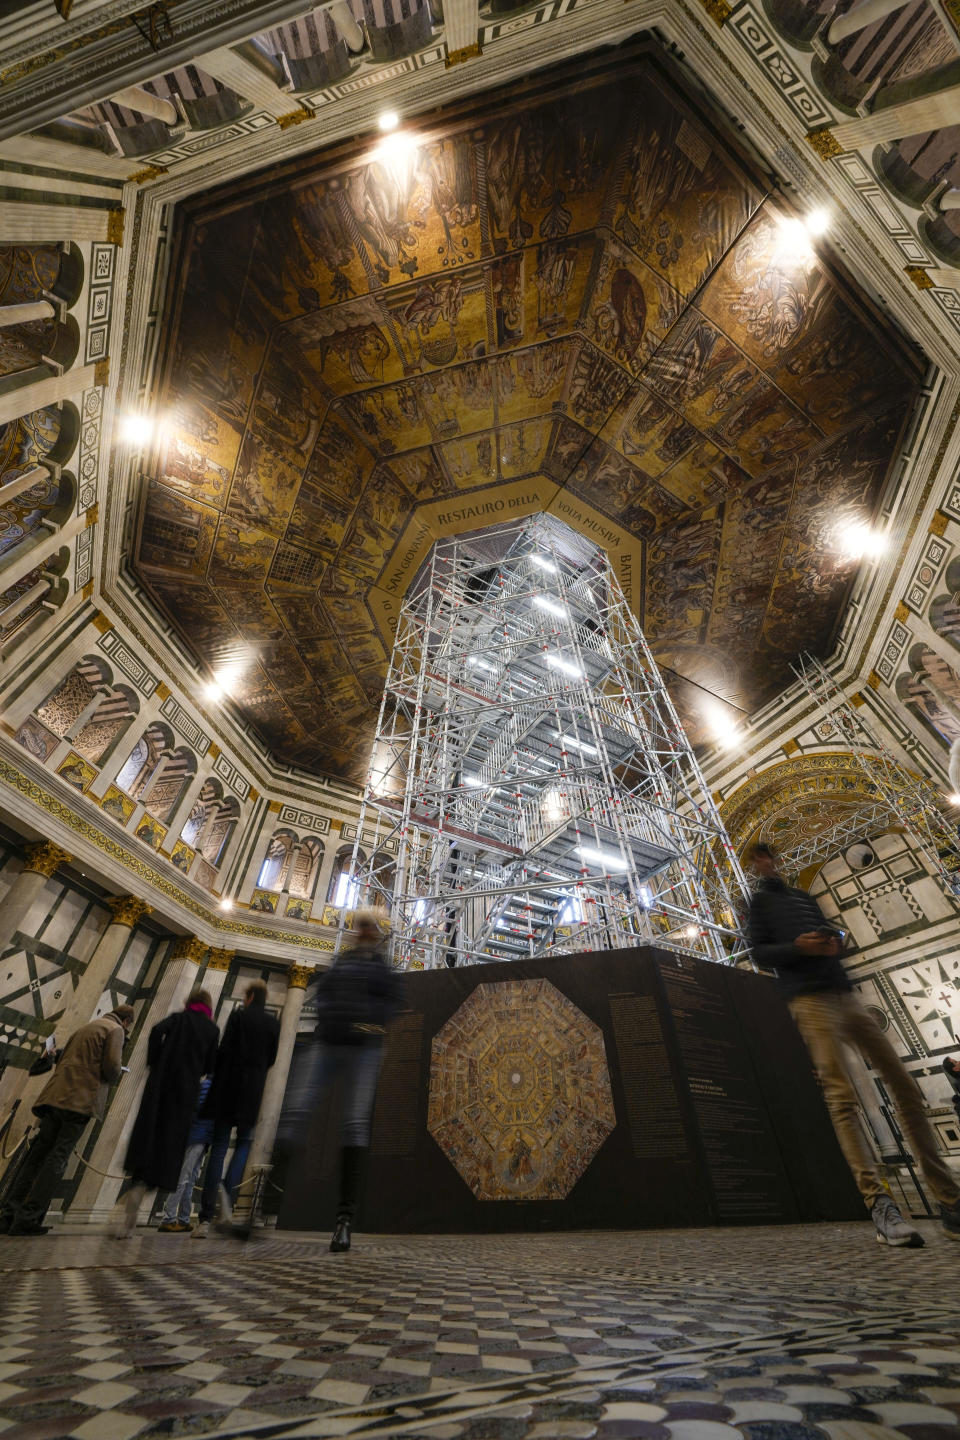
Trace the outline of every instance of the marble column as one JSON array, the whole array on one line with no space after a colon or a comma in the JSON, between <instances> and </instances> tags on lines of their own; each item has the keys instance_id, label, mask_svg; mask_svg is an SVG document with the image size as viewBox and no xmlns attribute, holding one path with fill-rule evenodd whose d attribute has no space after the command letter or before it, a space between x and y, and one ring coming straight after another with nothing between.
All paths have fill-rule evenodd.
<instances>
[{"instance_id":1,"label":"marble column","mask_svg":"<svg viewBox=\"0 0 960 1440\"><path fill-rule=\"evenodd\" d=\"M27 857L21 872L14 881L0 905L0 950L5 949L22 926L34 903L41 894L48 879L52 877L58 867L71 861L73 855L51 842L44 842L27 846Z\"/></svg>"},{"instance_id":2,"label":"marble column","mask_svg":"<svg viewBox=\"0 0 960 1440\"><path fill-rule=\"evenodd\" d=\"M100 999L112 976L133 928L144 914L150 913L152 907L132 895L106 900L114 916L103 932L72 995L55 1023L55 1031L59 1045L63 1046L73 1032L94 1018ZM15 1099L20 1098L20 1105L11 1129L7 1149L12 1146L32 1121L32 1105L47 1081L48 1075L30 1077L25 1070L10 1067L0 1079L0 1111L4 1111Z\"/></svg>"},{"instance_id":3,"label":"marble column","mask_svg":"<svg viewBox=\"0 0 960 1440\"><path fill-rule=\"evenodd\" d=\"M207 950L206 944L195 937L185 936L172 941L153 996L128 1059L129 1073L123 1076L114 1094L86 1169L70 1208L69 1219L94 1222L106 1219L116 1201L122 1182L123 1162L147 1074L146 1057L150 1030L171 1012L182 1008L187 996L196 985L199 969Z\"/></svg>"},{"instance_id":4,"label":"marble column","mask_svg":"<svg viewBox=\"0 0 960 1440\"><path fill-rule=\"evenodd\" d=\"M832 21L829 26L827 37L829 44L835 45L902 8L907 4L909 0L861 0L861 2Z\"/></svg>"},{"instance_id":5,"label":"marble column","mask_svg":"<svg viewBox=\"0 0 960 1440\"><path fill-rule=\"evenodd\" d=\"M276 1061L268 1072L256 1127L244 1179L249 1179L258 1167L269 1164L286 1088L307 985L316 973L315 968L294 963L289 969L287 976L288 988L280 1019L280 1034ZM246 1186L241 1193L237 1208L238 1214L248 1209L253 1187Z\"/></svg>"},{"instance_id":6,"label":"marble column","mask_svg":"<svg viewBox=\"0 0 960 1440\"><path fill-rule=\"evenodd\" d=\"M42 300L15 303L7 305L0 305L0 328L15 326L29 322L46 320L53 317L56 313L54 306L48 301Z\"/></svg>"},{"instance_id":7,"label":"marble column","mask_svg":"<svg viewBox=\"0 0 960 1440\"><path fill-rule=\"evenodd\" d=\"M952 83L930 94L903 100L895 104L884 105L882 101L883 91L875 98L872 110L865 116L843 121L828 130L839 149L847 151L909 137L955 124L960 100L960 85Z\"/></svg>"}]
</instances>

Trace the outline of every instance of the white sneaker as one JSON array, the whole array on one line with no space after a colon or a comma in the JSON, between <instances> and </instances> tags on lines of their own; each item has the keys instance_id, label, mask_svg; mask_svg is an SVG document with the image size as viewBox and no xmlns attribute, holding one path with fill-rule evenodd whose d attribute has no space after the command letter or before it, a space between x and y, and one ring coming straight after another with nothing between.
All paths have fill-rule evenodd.
<instances>
[{"instance_id":1,"label":"white sneaker","mask_svg":"<svg viewBox=\"0 0 960 1440\"><path fill-rule=\"evenodd\" d=\"M878 1243L907 1248L922 1248L925 1243L923 1237L910 1225L906 1222L898 1208L890 1198L882 1196L874 1203L870 1213L876 1229L876 1236Z\"/></svg>"},{"instance_id":2,"label":"white sneaker","mask_svg":"<svg viewBox=\"0 0 960 1440\"><path fill-rule=\"evenodd\" d=\"M208 1237L209 1229L208 1222L204 1221L199 1221L191 1233L191 1238L196 1239L204 1239Z\"/></svg>"}]
</instances>

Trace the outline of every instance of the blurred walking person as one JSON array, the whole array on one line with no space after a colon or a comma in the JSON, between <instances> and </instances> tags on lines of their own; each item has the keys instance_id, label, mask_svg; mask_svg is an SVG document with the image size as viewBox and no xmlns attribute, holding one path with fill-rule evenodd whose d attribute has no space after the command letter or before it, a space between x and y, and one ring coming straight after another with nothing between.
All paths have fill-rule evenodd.
<instances>
[{"instance_id":1,"label":"blurred walking person","mask_svg":"<svg viewBox=\"0 0 960 1440\"><path fill-rule=\"evenodd\" d=\"M748 858L760 880L749 907L748 936L757 963L774 968L781 989L822 1082L825 1099L839 1143L873 1221L878 1241L896 1247L922 1248L925 1240L904 1218L887 1191L865 1138L858 1112L858 1101L845 1053L845 1046L860 1051L890 1087L910 1146L940 1206L943 1234L960 1241L960 1185L941 1155L916 1082L906 1070L890 1042L855 994L841 959L842 935L828 923L816 900L805 891L787 885L778 872L777 856L768 844L753 845Z\"/></svg>"},{"instance_id":2,"label":"blurred walking person","mask_svg":"<svg viewBox=\"0 0 960 1440\"><path fill-rule=\"evenodd\" d=\"M385 918L373 910L361 909L355 913L355 943L336 957L333 964L313 983L319 1017L312 1043L305 1046L295 1058L278 1128L274 1153L285 1170L300 1156L307 1142L311 1122L321 1099L337 1077L342 1075L340 1188L335 1230L329 1246L332 1252L347 1252L369 1143L373 1111L387 1025L401 1007L403 994L402 977L387 962L384 946Z\"/></svg>"},{"instance_id":3,"label":"blurred walking person","mask_svg":"<svg viewBox=\"0 0 960 1440\"><path fill-rule=\"evenodd\" d=\"M176 1190L203 1075L213 1074L219 1034L212 1017L212 1001L208 992L198 988L189 994L183 1010L167 1016L150 1030L147 1053L148 1076L127 1151L124 1168L132 1183L118 1200L111 1221L111 1233L117 1238L127 1238L133 1233L139 1208L147 1189Z\"/></svg>"},{"instance_id":4,"label":"blurred walking person","mask_svg":"<svg viewBox=\"0 0 960 1440\"><path fill-rule=\"evenodd\" d=\"M91 1117L103 1117L109 1087L120 1079L122 1071L122 1050L134 1018L133 1007L124 1004L75 1031L64 1047L52 1075L32 1107L41 1123L0 1210L0 1232L13 1236L47 1234L43 1220L72 1153Z\"/></svg>"},{"instance_id":5,"label":"blurred walking person","mask_svg":"<svg viewBox=\"0 0 960 1440\"><path fill-rule=\"evenodd\" d=\"M169 1194L164 1205L158 1230L164 1233L185 1233L191 1230L190 1222L192 1211L193 1195L202 1166L204 1157L208 1152L213 1136L213 1120L202 1118L200 1113L212 1082L211 1078L205 1078L201 1082L196 1111L189 1134L177 1188Z\"/></svg>"},{"instance_id":6,"label":"blurred walking person","mask_svg":"<svg viewBox=\"0 0 960 1440\"><path fill-rule=\"evenodd\" d=\"M212 1084L200 1114L213 1124L211 1148L200 1205L199 1224L193 1232L193 1238L204 1238L218 1208L225 1223L230 1222L249 1153L268 1071L276 1060L280 1030L279 1021L266 1011L267 984L258 978L246 986L243 1005L234 1009L227 1022L219 1047ZM222 1186L220 1181L234 1126L236 1130L235 1149Z\"/></svg>"}]
</instances>

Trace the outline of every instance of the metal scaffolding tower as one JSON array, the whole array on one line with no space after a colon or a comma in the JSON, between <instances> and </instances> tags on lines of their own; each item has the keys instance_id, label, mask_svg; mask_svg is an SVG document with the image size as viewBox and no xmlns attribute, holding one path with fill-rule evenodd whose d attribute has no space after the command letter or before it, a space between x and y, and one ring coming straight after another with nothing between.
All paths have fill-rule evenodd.
<instances>
[{"instance_id":1,"label":"metal scaffolding tower","mask_svg":"<svg viewBox=\"0 0 960 1440\"><path fill-rule=\"evenodd\" d=\"M745 879L637 620L631 612L605 553L553 517L542 515L475 534L437 541L400 614L351 866L350 904L378 904L390 911L394 964L422 968L650 944L730 964L746 956L738 915L746 900Z\"/></svg>"},{"instance_id":2,"label":"metal scaffolding tower","mask_svg":"<svg viewBox=\"0 0 960 1440\"><path fill-rule=\"evenodd\" d=\"M867 792L876 808L874 833L899 825L912 834L931 859L948 894L955 898L960 894L960 844L956 826L948 821L942 810L942 798L932 781L904 766L871 730L864 707L854 705L820 661L805 654L793 668L803 688L848 745L865 778Z\"/></svg>"}]
</instances>

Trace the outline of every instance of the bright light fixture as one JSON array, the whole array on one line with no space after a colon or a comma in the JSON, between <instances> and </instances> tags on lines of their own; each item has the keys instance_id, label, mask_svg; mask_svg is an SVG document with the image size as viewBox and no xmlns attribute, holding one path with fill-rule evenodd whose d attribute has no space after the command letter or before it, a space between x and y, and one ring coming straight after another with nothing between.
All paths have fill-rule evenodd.
<instances>
[{"instance_id":1,"label":"bright light fixture","mask_svg":"<svg viewBox=\"0 0 960 1440\"><path fill-rule=\"evenodd\" d=\"M803 222L807 232L812 237L818 237L824 235L829 228L831 221L830 212L824 207L818 207L808 213Z\"/></svg>"},{"instance_id":2,"label":"bright light fixture","mask_svg":"<svg viewBox=\"0 0 960 1440\"><path fill-rule=\"evenodd\" d=\"M467 664L472 667L484 670L491 673L496 673L496 667L484 660L475 656L468 657Z\"/></svg>"},{"instance_id":3,"label":"bright light fixture","mask_svg":"<svg viewBox=\"0 0 960 1440\"><path fill-rule=\"evenodd\" d=\"M584 672L576 665L555 654L549 654L545 656L547 665L564 673L573 678L582 679Z\"/></svg>"},{"instance_id":4,"label":"bright light fixture","mask_svg":"<svg viewBox=\"0 0 960 1440\"><path fill-rule=\"evenodd\" d=\"M204 684L204 696L210 702L215 703L222 699L225 692L222 685L216 678Z\"/></svg>"},{"instance_id":5,"label":"bright light fixture","mask_svg":"<svg viewBox=\"0 0 960 1440\"><path fill-rule=\"evenodd\" d=\"M483 787L485 782L477 776L464 774L463 777L463 783L467 786L475 788L479 788Z\"/></svg>"},{"instance_id":6,"label":"bright light fixture","mask_svg":"<svg viewBox=\"0 0 960 1440\"><path fill-rule=\"evenodd\" d=\"M582 846L577 848L577 852L585 862L612 870L624 871L629 868L628 863L622 856L609 853L592 847Z\"/></svg>"},{"instance_id":7,"label":"bright light fixture","mask_svg":"<svg viewBox=\"0 0 960 1440\"><path fill-rule=\"evenodd\" d=\"M955 806L960 804L960 793L952 792L947 794L945 798L947 799L948 803Z\"/></svg>"},{"instance_id":8,"label":"bright light fixture","mask_svg":"<svg viewBox=\"0 0 960 1440\"><path fill-rule=\"evenodd\" d=\"M133 448L141 449L147 446L153 437L155 428L153 419L148 415L141 413L129 413L121 418L120 425L121 438Z\"/></svg>"},{"instance_id":9,"label":"bright light fixture","mask_svg":"<svg viewBox=\"0 0 960 1440\"><path fill-rule=\"evenodd\" d=\"M395 130L399 124L400 118L397 112L393 110L386 110L380 113L378 120L378 125L380 130L385 133Z\"/></svg>"},{"instance_id":10,"label":"bright light fixture","mask_svg":"<svg viewBox=\"0 0 960 1440\"><path fill-rule=\"evenodd\" d=\"M562 618L567 618L567 612L565 607L557 602L550 599L545 596L539 595L533 597L533 604L550 613Z\"/></svg>"},{"instance_id":11,"label":"bright light fixture","mask_svg":"<svg viewBox=\"0 0 960 1440\"><path fill-rule=\"evenodd\" d=\"M552 561L545 557L535 553L531 553L529 558L532 563L542 569L551 573L557 573L557 567Z\"/></svg>"},{"instance_id":12,"label":"bright light fixture","mask_svg":"<svg viewBox=\"0 0 960 1440\"><path fill-rule=\"evenodd\" d=\"M233 900L229 897L224 897L220 902L220 908L225 911L230 911L233 907Z\"/></svg>"},{"instance_id":13,"label":"bright light fixture","mask_svg":"<svg viewBox=\"0 0 960 1440\"><path fill-rule=\"evenodd\" d=\"M772 261L786 265L801 265L810 261L814 254L810 241L810 235L804 222L797 218L784 216L777 220L777 230L773 248Z\"/></svg>"},{"instance_id":14,"label":"bright light fixture","mask_svg":"<svg viewBox=\"0 0 960 1440\"><path fill-rule=\"evenodd\" d=\"M416 152L418 143L416 137L405 131L395 131L386 135L373 152L373 158L398 175L405 176Z\"/></svg>"},{"instance_id":15,"label":"bright light fixture","mask_svg":"<svg viewBox=\"0 0 960 1440\"><path fill-rule=\"evenodd\" d=\"M726 707L719 703L712 702L707 704L705 711L707 723L715 741L725 748L734 748L740 741L740 733L736 722Z\"/></svg>"},{"instance_id":16,"label":"bright light fixture","mask_svg":"<svg viewBox=\"0 0 960 1440\"><path fill-rule=\"evenodd\" d=\"M887 541L885 535L873 530L866 522L856 521L838 526L834 534L834 544L843 556L852 559L868 558L873 559L881 555L887 549Z\"/></svg>"},{"instance_id":17,"label":"bright light fixture","mask_svg":"<svg viewBox=\"0 0 960 1440\"><path fill-rule=\"evenodd\" d=\"M639 888L639 896L643 908L648 909L652 906L653 900L651 889L648 885L641 885Z\"/></svg>"},{"instance_id":18,"label":"bright light fixture","mask_svg":"<svg viewBox=\"0 0 960 1440\"><path fill-rule=\"evenodd\" d=\"M694 924L688 924L684 929L685 938L692 939L699 937L699 928Z\"/></svg>"}]
</instances>

